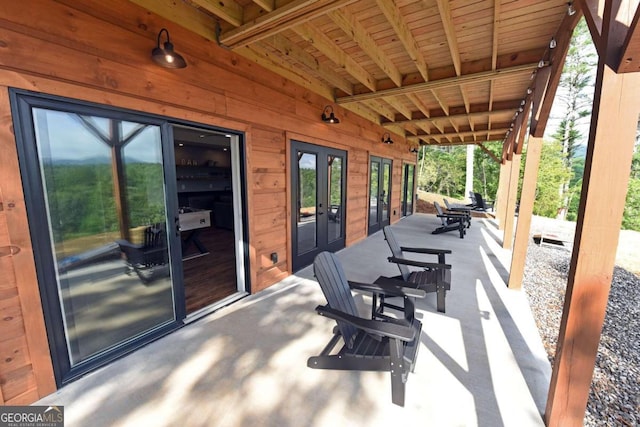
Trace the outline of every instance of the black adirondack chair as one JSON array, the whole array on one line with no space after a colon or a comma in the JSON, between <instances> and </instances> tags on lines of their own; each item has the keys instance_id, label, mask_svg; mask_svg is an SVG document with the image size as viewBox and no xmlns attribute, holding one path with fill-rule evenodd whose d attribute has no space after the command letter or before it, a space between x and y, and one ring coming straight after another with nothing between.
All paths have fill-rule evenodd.
<instances>
[{"instance_id":1,"label":"black adirondack chair","mask_svg":"<svg viewBox=\"0 0 640 427\"><path fill-rule=\"evenodd\" d=\"M444 249L405 247L399 245L390 226L384 226L383 232L392 255L387 261L397 264L401 275L391 277L381 276L373 283L381 285L411 286L429 293L435 292L437 296L437 310L445 313L445 304L446 292L451 289L451 265L446 263L445 254L451 254L452 250ZM390 302L384 295L374 295L373 316L382 316L386 308L402 310L401 306ZM437 255L437 262L432 263L408 259L405 255L405 252L411 253ZM420 269L411 271L410 267L416 267Z\"/></svg>"},{"instance_id":2,"label":"black adirondack chair","mask_svg":"<svg viewBox=\"0 0 640 427\"><path fill-rule=\"evenodd\" d=\"M474 210L479 211L488 212L489 210L493 211L494 207L494 202L485 200L480 193L474 193L475 197L475 205Z\"/></svg>"},{"instance_id":3,"label":"black adirondack chair","mask_svg":"<svg viewBox=\"0 0 640 427\"><path fill-rule=\"evenodd\" d=\"M144 284L148 284L160 277L169 275L168 262L168 253L165 227L162 222L148 227L144 231L143 244L133 244L127 240L116 240L116 242L125 255L127 263L127 273L130 274L134 272Z\"/></svg>"},{"instance_id":4,"label":"black adirondack chair","mask_svg":"<svg viewBox=\"0 0 640 427\"><path fill-rule=\"evenodd\" d=\"M471 212L472 208L468 207L469 206L459 204L451 203L445 198L443 198L444 204L445 202L446 209L445 213L462 214L466 215L466 226L468 229L471 225Z\"/></svg>"},{"instance_id":5,"label":"black adirondack chair","mask_svg":"<svg viewBox=\"0 0 640 427\"><path fill-rule=\"evenodd\" d=\"M348 282L341 265L333 253L323 252L316 256L314 263L314 273L329 304L316 307L318 314L336 320L337 326L334 330L334 335L319 356L309 357L307 364L309 368L320 369L374 371L389 371L391 376L392 403L404 407L405 395L405 384L414 367L420 342L421 324L414 316L413 298L426 296L423 291L399 286L385 286L352 282ZM405 303L404 317L397 319L367 319L359 316L351 289L404 297ZM341 341L343 345L339 348Z\"/></svg>"},{"instance_id":6,"label":"black adirondack chair","mask_svg":"<svg viewBox=\"0 0 640 427\"><path fill-rule=\"evenodd\" d=\"M445 213L442 209L438 202L434 202L434 205L437 212L437 217L441 219L442 225L443 226L439 227L432 231L432 234L438 234L450 231L458 230L460 238L463 238L466 233L467 215L458 213Z\"/></svg>"}]
</instances>

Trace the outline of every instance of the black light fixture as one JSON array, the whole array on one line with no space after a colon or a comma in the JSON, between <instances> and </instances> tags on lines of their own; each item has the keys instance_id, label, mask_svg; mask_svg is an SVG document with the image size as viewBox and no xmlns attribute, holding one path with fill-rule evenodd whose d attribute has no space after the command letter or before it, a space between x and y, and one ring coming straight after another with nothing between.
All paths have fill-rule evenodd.
<instances>
[{"instance_id":1,"label":"black light fixture","mask_svg":"<svg viewBox=\"0 0 640 427\"><path fill-rule=\"evenodd\" d=\"M157 39L157 46L152 51L152 59L162 67L175 69L184 68L187 66L186 62L183 57L174 51L174 46L170 41L168 29L162 28L159 33ZM163 33L166 33L166 43L165 41L162 48L160 45L160 40Z\"/></svg>"},{"instance_id":2,"label":"black light fixture","mask_svg":"<svg viewBox=\"0 0 640 427\"><path fill-rule=\"evenodd\" d=\"M409 150L412 153L418 153L420 149L419 146L420 148L419 144L418 146L411 146Z\"/></svg>"},{"instance_id":3,"label":"black light fixture","mask_svg":"<svg viewBox=\"0 0 640 427\"><path fill-rule=\"evenodd\" d=\"M340 120L334 115L333 108L330 106L326 106L323 111L323 112L321 116L322 121L326 122L327 123L336 124L340 123Z\"/></svg>"},{"instance_id":4,"label":"black light fixture","mask_svg":"<svg viewBox=\"0 0 640 427\"><path fill-rule=\"evenodd\" d=\"M567 3L567 14L570 16L574 15L576 12L576 11L573 5L573 1L571 1Z\"/></svg>"},{"instance_id":5,"label":"black light fixture","mask_svg":"<svg viewBox=\"0 0 640 427\"><path fill-rule=\"evenodd\" d=\"M387 132L388 133L384 133L381 139L382 142L386 144L393 144L394 142L391 138L389 133Z\"/></svg>"}]
</instances>

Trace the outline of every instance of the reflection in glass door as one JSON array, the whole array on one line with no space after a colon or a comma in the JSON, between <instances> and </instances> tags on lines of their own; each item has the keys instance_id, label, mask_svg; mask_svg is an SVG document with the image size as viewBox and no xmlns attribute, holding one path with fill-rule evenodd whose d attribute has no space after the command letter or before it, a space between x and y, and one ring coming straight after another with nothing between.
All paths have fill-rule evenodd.
<instances>
[{"instance_id":1,"label":"reflection in glass door","mask_svg":"<svg viewBox=\"0 0 640 427\"><path fill-rule=\"evenodd\" d=\"M292 157L291 161L292 177L292 206L293 218L292 236L293 248L292 264L294 272L310 264L318 253L325 250L335 251L344 247L345 189L345 170L346 152L315 145L292 141Z\"/></svg>"},{"instance_id":2,"label":"reflection in glass door","mask_svg":"<svg viewBox=\"0 0 640 427\"><path fill-rule=\"evenodd\" d=\"M391 178L392 166L392 160L371 156L370 161L369 211L368 230L368 234L374 233L390 223Z\"/></svg>"},{"instance_id":3,"label":"reflection in glass door","mask_svg":"<svg viewBox=\"0 0 640 427\"><path fill-rule=\"evenodd\" d=\"M413 213L414 193L414 180L415 166L410 164L405 164L404 167L402 179L402 216L408 216Z\"/></svg>"},{"instance_id":4,"label":"reflection in glass door","mask_svg":"<svg viewBox=\"0 0 640 427\"><path fill-rule=\"evenodd\" d=\"M19 98L20 116L24 140L21 147L23 166L29 173L28 209L39 265L38 270L52 344L57 380L62 382L84 371L98 359L106 360L144 336L149 337L174 323L181 314L177 306L172 281L171 253L173 228L168 225L161 123L154 123L128 114L126 120L112 112L24 96Z\"/></svg>"}]
</instances>

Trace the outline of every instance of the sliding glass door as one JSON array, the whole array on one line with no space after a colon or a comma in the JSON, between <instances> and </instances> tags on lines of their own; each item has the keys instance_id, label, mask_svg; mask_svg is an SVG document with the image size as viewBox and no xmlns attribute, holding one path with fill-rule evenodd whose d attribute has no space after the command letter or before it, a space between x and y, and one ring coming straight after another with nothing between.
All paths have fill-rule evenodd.
<instances>
[{"instance_id":1,"label":"sliding glass door","mask_svg":"<svg viewBox=\"0 0 640 427\"><path fill-rule=\"evenodd\" d=\"M409 164L405 164L403 169L402 182L402 206L401 208L402 212L402 216L408 216L413 213L414 197L414 187L415 165Z\"/></svg>"},{"instance_id":2,"label":"sliding glass door","mask_svg":"<svg viewBox=\"0 0 640 427\"><path fill-rule=\"evenodd\" d=\"M94 107L66 103L23 94L14 94L14 105L17 109L20 158L25 175L27 206L38 269L39 279L57 379L61 383L85 372L99 361L112 358L172 327L183 317L182 297L174 287L172 278L181 268L174 260L178 250L175 246L176 224L168 213L177 210L172 197L168 197L167 182L174 182L172 152L169 148L166 125L156 120Z\"/></svg>"}]
</instances>

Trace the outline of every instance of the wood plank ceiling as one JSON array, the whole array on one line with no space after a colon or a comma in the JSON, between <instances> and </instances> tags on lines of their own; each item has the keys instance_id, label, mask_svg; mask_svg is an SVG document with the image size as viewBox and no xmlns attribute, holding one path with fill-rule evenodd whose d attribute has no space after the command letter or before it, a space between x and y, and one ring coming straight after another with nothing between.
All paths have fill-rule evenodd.
<instances>
[{"instance_id":1,"label":"wood plank ceiling","mask_svg":"<svg viewBox=\"0 0 640 427\"><path fill-rule=\"evenodd\" d=\"M522 106L539 66L549 67L550 45L568 11L567 0L183 0L131 0L136 3L208 38L216 38L219 44L327 98L329 103L335 103L382 126L416 144L464 144L503 140ZM217 28L216 34L211 35L211 27Z\"/></svg>"}]
</instances>

